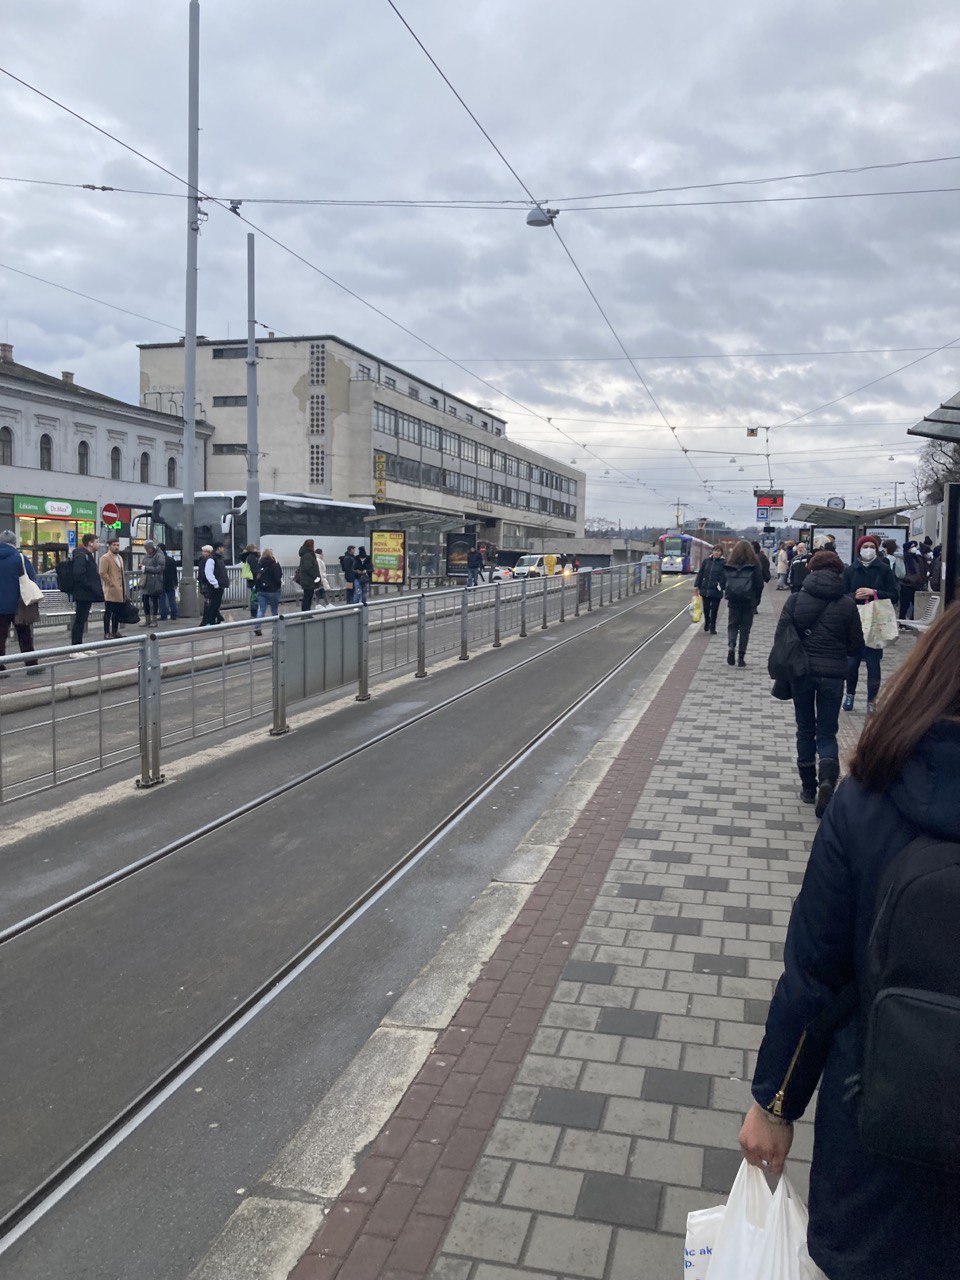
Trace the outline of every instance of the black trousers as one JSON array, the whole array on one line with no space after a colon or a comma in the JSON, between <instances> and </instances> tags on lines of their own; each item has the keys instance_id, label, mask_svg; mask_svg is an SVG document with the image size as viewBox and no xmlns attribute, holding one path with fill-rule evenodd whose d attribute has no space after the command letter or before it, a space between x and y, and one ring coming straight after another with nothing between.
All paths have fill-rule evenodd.
<instances>
[{"instance_id":1,"label":"black trousers","mask_svg":"<svg viewBox=\"0 0 960 1280\"><path fill-rule=\"evenodd\" d=\"M738 649L741 656L746 651L755 613L755 604L728 600L728 646L730 650Z\"/></svg>"},{"instance_id":2,"label":"black trousers","mask_svg":"<svg viewBox=\"0 0 960 1280\"><path fill-rule=\"evenodd\" d=\"M219 624L223 622L223 618L220 612L220 607L224 592L224 588L214 588L207 586L203 614L200 625L202 626Z\"/></svg>"},{"instance_id":3,"label":"black trousers","mask_svg":"<svg viewBox=\"0 0 960 1280\"><path fill-rule=\"evenodd\" d=\"M71 632L71 645L76 646L82 645L84 632L91 608L92 601L75 600L75 614Z\"/></svg>"},{"instance_id":4,"label":"black trousers","mask_svg":"<svg viewBox=\"0 0 960 1280\"><path fill-rule=\"evenodd\" d=\"M706 597L702 597L704 624L704 628L710 630L715 631L720 603L720 597L710 598Z\"/></svg>"},{"instance_id":5,"label":"black trousers","mask_svg":"<svg viewBox=\"0 0 960 1280\"><path fill-rule=\"evenodd\" d=\"M104 607L104 636L117 635L121 624L124 602L106 601Z\"/></svg>"}]
</instances>

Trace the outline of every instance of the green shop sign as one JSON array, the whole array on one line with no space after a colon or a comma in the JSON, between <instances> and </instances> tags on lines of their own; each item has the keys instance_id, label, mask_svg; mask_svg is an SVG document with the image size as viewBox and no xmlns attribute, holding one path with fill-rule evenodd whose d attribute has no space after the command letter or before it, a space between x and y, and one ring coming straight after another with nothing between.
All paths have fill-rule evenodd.
<instances>
[{"instance_id":1,"label":"green shop sign","mask_svg":"<svg viewBox=\"0 0 960 1280\"><path fill-rule=\"evenodd\" d=\"M97 503L83 501L47 498L35 496L14 495L14 515L21 516L58 519L95 521L97 517Z\"/></svg>"}]
</instances>

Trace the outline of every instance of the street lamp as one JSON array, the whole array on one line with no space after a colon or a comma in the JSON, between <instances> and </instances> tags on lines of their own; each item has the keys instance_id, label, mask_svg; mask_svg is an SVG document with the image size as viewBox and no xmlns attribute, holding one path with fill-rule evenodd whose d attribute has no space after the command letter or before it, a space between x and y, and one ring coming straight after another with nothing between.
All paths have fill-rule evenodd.
<instances>
[{"instance_id":1,"label":"street lamp","mask_svg":"<svg viewBox=\"0 0 960 1280\"><path fill-rule=\"evenodd\" d=\"M528 226L541 227L552 226L554 221L559 215L559 210L546 208L540 205L536 205L528 212L526 220Z\"/></svg>"}]
</instances>

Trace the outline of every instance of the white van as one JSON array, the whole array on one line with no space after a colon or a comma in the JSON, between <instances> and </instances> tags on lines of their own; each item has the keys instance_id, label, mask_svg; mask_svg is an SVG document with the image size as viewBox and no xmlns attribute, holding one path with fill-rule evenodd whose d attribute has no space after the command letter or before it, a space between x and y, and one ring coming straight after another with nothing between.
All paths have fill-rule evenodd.
<instances>
[{"instance_id":1,"label":"white van","mask_svg":"<svg viewBox=\"0 0 960 1280\"><path fill-rule=\"evenodd\" d=\"M513 575L516 578L552 576L560 571L559 558L556 554L527 554L520 557L513 569Z\"/></svg>"}]
</instances>

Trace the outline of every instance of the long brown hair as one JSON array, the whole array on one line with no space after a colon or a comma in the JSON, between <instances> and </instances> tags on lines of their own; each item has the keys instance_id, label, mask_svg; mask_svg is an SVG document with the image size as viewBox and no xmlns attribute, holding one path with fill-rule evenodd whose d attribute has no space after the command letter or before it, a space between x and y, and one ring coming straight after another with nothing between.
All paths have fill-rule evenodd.
<instances>
[{"instance_id":1,"label":"long brown hair","mask_svg":"<svg viewBox=\"0 0 960 1280\"><path fill-rule=\"evenodd\" d=\"M740 540L735 545L726 562L728 567L735 567L745 564L759 566L759 560L750 542L746 540Z\"/></svg>"},{"instance_id":2,"label":"long brown hair","mask_svg":"<svg viewBox=\"0 0 960 1280\"><path fill-rule=\"evenodd\" d=\"M884 688L876 714L867 721L850 764L850 772L870 790L883 790L896 780L921 739L938 720L960 719L960 604L956 602L920 639L902 666Z\"/></svg>"}]
</instances>

